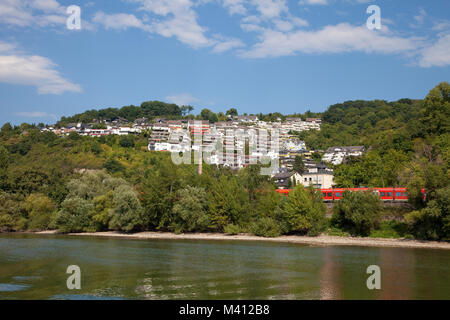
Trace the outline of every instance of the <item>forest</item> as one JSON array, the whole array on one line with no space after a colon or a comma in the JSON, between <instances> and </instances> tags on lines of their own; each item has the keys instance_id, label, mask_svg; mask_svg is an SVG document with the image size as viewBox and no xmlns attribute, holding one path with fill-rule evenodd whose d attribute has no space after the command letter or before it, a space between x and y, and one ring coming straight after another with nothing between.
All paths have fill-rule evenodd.
<instances>
[{"instance_id":1,"label":"forest","mask_svg":"<svg viewBox=\"0 0 450 320\"><path fill-rule=\"evenodd\" d=\"M331 146L364 145L369 151L363 156L334 167L336 187L359 187L406 186L410 193L410 209L398 214L395 220L386 219L387 212L374 194L346 193L342 201L334 206L332 219L326 218L326 208L319 193L313 189L296 186L286 198L276 193L274 183L269 177L259 175L259 166L249 166L236 173L229 169L203 164L203 175L198 175L196 165L174 165L168 153L147 152L148 131L136 136L107 136L96 138L79 136L75 133L62 137L49 132L41 132L38 125L24 123L16 127L6 122L0 130L0 232L58 230L63 233L113 230L125 232L135 232L147 230L177 232L223 232L228 234L247 233L270 237L286 234L318 235L322 233L363 236L391 236L446 241L450 240L449 160L450 154L450 84L442 81L422 100L402 99L394 102L378 101L349 101L331 106L323 113L310 113L295 116L318 116L323 120L322 130L297 133L306 143L307 147L320 152ZM74 122L89 122L95 119L111 119L122 117L130 121L140 117L154 118L158 117L177 118L188 117L194 107L146 101L139 107L134 106L94 110L59 120L59 125ZM218 120L238 113L234 107L224 113L216 114L205 108L197 117ZM261 119L269 120L281 116L275 114L259 115ZM420 195L421 188L427 189L427 197L424 201Z\"/></svg>"}]
</instances>

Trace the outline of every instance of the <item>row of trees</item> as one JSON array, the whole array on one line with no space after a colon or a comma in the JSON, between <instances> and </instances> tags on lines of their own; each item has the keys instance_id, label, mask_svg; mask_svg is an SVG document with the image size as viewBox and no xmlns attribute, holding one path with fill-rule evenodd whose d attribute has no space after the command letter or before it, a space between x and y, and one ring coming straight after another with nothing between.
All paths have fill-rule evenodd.
<instances>
[{"instance_id":1,"label":"row of trees","mask_svg":"<svg viewBox=\"0 0 450 320\"><path fill-rule=\"evenodd\" d=\"M251 166L235 173L226 168L204 165L204 175L198 176L194 165L174 165L167 154L146 152L147 139L146 134L130 137L111 136L98 138L83 137L73 134L66 137L58 137L52 133L40 132L35 126L25 124L14 127L5 123L0 133L0 227L3 231L35 229L58 228L66 232L73 231L118 230L126 231L149 230L166 230L178 232L215 231L232 233L243 232L274 236L288 233L319 234L326 224L323 205L317 193L296 187L287 198L282 198L275 192L273 182L259 174L259 167ZM449 131L450 90L448 83L442 83L432 90L424 101L401 100L397 102L349 103L332 108L339 116L329 116L322 131L305 133L305 139L319 139L322 146L355 144L362 142L370 142L371 149L364 157L352 160L335 168L335 182L340 186L408 186L415 210L404 217L417 238L436 239L449 239L449 206L448 201L450 140ZM348 202L342 201L336 207L333 224L352 233L365 235L379 225L378 211L376 201L351 194ZM367 112L373 112L376 117L370 123L365 119ZM427 191L427 201L423 201L419 191L424 187ZM330 136L327 127L331 128L337 136ZM302 161L296 161L296 168L302 168ZM229 109L229 115L235 115L238 111ZM212 116L206 112L205 117Z\"/></svg>"}]
</instances>

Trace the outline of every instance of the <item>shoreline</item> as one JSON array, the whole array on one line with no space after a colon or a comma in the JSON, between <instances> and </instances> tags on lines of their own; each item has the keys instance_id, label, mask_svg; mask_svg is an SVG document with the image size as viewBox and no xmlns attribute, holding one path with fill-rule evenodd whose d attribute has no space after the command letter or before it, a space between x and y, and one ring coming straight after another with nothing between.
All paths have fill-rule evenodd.
<instances>
[{"instance_id":1,"label":"shoreline","mask_svg":"<svg viewBox=\"0 0 450 320\"><path fill-rule=\"evenodd\" d=\"M219 241L255 241L279 243L286 243L301 244L323 246L355 246L378 247L414 248L433 249L439 249L450 250L450 242L425 241L405 239L377 238L344 237L336 236L321 235L317 237L299 236L282 236L274 238L267 238L246 234L230 235L219 233L206 233L178 234L167 232L143 232L131 234L120 233L120 232L109 231L107 232L85 233L73 233L65 234L68 236L83 237L117 238L150 240L154 239L165 240L196 240ZM42 232L29 232L24 234L51 235L55 235L60 234L56 231L44 231Z\"/></svg>"}]
</instances>

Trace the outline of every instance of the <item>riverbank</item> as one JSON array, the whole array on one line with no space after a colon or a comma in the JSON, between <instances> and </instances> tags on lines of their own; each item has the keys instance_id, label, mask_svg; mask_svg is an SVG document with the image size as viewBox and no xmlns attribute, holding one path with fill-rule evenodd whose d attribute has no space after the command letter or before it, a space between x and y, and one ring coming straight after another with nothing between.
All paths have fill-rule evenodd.
<instances>
[{"instance_id":1,"label":"riverbank","mask_svg":"<svg viewBox=\"0 0 450 320\"><path fill-rule=\"evenodd\" d=\"M321 235L317 237L299 236L282 236L274 238L265 238L247 234L231 235L216 233L205 233L177 234L166 232L143 232L131 234L127 234L118 232L99 232L95 233L74 233L68 234L68 236L101 237L119 238L140 239L184 240L201 240L224 241L259 241L285 243L292 243L313 245L326 246L358 246L381 247L421 248L432 249L445 249L450 250L450 243L446 242L425 241L406 239L365 238L355 237L348 237ZM35 234L55 234L58 232L52 231L36 232Z\"/></svg>"}]
</instances>

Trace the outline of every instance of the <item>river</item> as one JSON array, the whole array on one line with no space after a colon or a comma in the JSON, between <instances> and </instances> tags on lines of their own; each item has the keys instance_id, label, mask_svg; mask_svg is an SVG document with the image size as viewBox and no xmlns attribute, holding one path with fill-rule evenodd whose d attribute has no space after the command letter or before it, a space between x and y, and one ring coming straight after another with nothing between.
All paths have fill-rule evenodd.
<instances>
[{"instance_id":1,"label":"river","mask_svg":"<svg viewBox=\"0 0 450 320\"><path fill-rule=\"evenodd\" d=\"M334 246L313 246L281 243L221 241L165 240L142 240L107 238L76 237L50 235L0 234L0 299L450 299L450 250ZM365 271L369 265L378 265L381 269L381 290L369 290L365 282L369 276ZM81 290L68 290L66 283L69 276L66 272L68 265L78 265L81 271Z\"/></svg>"}]
</instances>

